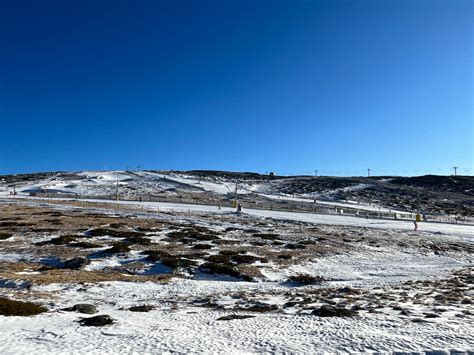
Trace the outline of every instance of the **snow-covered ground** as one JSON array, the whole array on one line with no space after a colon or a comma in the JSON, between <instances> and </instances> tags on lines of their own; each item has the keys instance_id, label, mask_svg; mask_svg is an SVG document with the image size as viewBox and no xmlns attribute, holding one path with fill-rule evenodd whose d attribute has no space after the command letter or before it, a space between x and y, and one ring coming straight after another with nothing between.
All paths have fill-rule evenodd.
<instances>
[{"instance_id":1,"label":"snow-covered ground","mask_svg":"<svg viewBox=\"0 0 474 355\"><path fill-rule=\"evenodd\" d=\"M203 205L119 202L123 209L115 210L54 204L44 200L3 199L0 206L37 208L58 211L68 214L59 226L67 227L75 213L85 212L95 215L113 216L117 222L150 220L155 227L165 220L167 228L146 232L153 245L170 247L173 243L166 240L167 235L179 225L204 227L221 233L222 240L234 240L233 248L242 248L250 255L258 255L264 249L271 255L287 245L301 241L314 243L315 254L283 267L274 262L256 263L263 277L250 282L223 276L197 274L188 278L174 278L166 282L127 282L119 281L39 284L8 280L0 284L0 296L24 298L46 305L50 311L33 317L0 317L0 348L4 354L51 353L238 353L300 353L399 352L422 353L431 351L437 354L472 351L474 342L472 278L462 285L463 303L440 301L439 297L459 288L460 277L456 276L458 285L451 290L451 283L444 283L458 270L471 270L473 263L471 251L474 238L474 228L469 226L435 223L420 223L421 232L412 232L412 222L358 218L354 217L245 209L241 215L234 214L234 209ZM0 242L0 262L36 262L37 258L28 243L47 240L60 234L47 232L39 237L22 233ZM100 248L92 250L98 255L81 272L93 273L111 268L122 268L134 262L143 262L143 255L137 250L110 256L101 256ZM89 315L62 310L80 303L94 304L98 309L98 314L108 314L115 320L114 324L101 327L83 327L76 321ZM353 317L319 317L311 313L323 304L357 307L359 314ZM270 243L260 249L251 243L254 232L278 233L281 244ZM296 286L288 283L289 277L302 274L324 277L324 283L308 286ZM159 263L148 265L147 274L171 272ZM128 307L147 304L155 308L149 312L139 313L129 311ZM41 272L27 269L15 273L22 280ZM266 312L248 310L253 305L275 306ZM217 320L233 314L253 316L247 319ZM88 237L87 241L108 243L112 237ZM155 213L125 209L126 205L143 207ZM17 253L9 251L7 243L21 243ZM221 244L213 244L209 255L217 255ZM301 233L299 221L305 223Z\"/></svg>"},{"instance_id":2,"label":"snow-covered ground","mask_svg":"<svg viewBox=\"0 0 474 355\"><path fill-rule=\"evenodd\" d=\"M258 217L270 218L280 220L288 220L298 222L332 225L378 228L383 229L404 230L406 231L413 230L413 221L378 219L340 215L329 215L313 213L290 212L254 209L245 208L243 214ZM226 214L235 212L234 208L205 205L199 205L159 202L118 201L114 201L113 204L136 206L142 206L147 209L158 211L183 212L199 212L217 214ZM462 235L467 238L474 238L474 226L460 224L429 222L419 222L419 231L450 235L453 234ZM104 200L89 199L85 199L81 201L102 203ZM57 199L67 201L67 198ZM45 202L49 199L43 199ZM42 199L37 200L42 202Z\"/></svg>"},{"instance_id":3,"label":"snow-covered ground","mask_svg":"<svg viewBox=\"0 0 474 355\"><path fill-rule=\"evenodd\" d=\"M199 307L192 307L173 301L173 297L193 297L212 294L218 295L222 292L258 292L259 284L228 282L205 283L196 281L183 280L164 285L149 283L138 284L123 282L114 282L95 285L52 285L34 289L38 291L54 293L56 297L53 301L56 307L64 307L79 303L99 303L99 314L108 314L117 320L115 324L103 328L82 327L76 322L79 314L67 312L55 312L30 318L14 317L0 317L1 328L0 339L3 354L52 353L109 353L223 353L300 353L313 354L325 352L335 353L362 352L397 352L452 351L470 351L474 342L473 326L466 321L421 323L372 317L342 318L323 318L305 315L273 314L259 314L254 318L226 321L217 320L220 316L229 315L228 310L217 311ZM148 313L136 313L119 309L144 303L156 305L156 309Z\"/></svg>"},{"instance_id":4,"label":"snow-covered ground","mask_svg":"<svg viewBox=\"0 0 474 355\"><path fill-rule=\"evenodd\" d=\"M199 192L220 195L234 194L236 186L235 180L216 176L208 176L204 178L199 178L193 175L183 173L142 171L138 172L122 171L86 171L75 173L76 178L71 177L66 179L60 176L51 176L42 180L20 183L15 187L18 194L25 196L35 192L41 192L91 196L108 195L115 194L118 187L121 194L142 195L152 195L158 193L164 194L191 193ZM292 196L277 193L273 190L275 182L265 182L256 180L246 179L238 182L238 192L240 196L251 194L267 199L296 202L311 203L318 197L318 205L342 208L351 208L366 211L407 213L380 206L372 206L362 203L324 200L322 195L328 196L341 190L348 191L366 188L368 184L361 184L342 189L331 190L324 194L307 194ZM6 188L0 180L0 196L4 196L12 192L12 188Z\"/></svg>"}]
</instances>

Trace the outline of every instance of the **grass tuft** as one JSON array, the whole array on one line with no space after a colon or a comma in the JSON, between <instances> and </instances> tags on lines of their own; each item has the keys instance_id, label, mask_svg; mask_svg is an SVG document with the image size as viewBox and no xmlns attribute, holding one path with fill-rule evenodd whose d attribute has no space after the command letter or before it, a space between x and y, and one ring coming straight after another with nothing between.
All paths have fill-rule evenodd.
<instances>
[{"instance_id":1,"label":"grass tuft","mask_svg":"<svg viewBox=\"0 0 474 355\"><path fill-rule=\"evenodd\" d=\"M30 302L17 301L11 300L4 298L0 298L0 315L7 316L31 316L46 312L47 312L47 308Z\"/></svg>"}]
</instances>

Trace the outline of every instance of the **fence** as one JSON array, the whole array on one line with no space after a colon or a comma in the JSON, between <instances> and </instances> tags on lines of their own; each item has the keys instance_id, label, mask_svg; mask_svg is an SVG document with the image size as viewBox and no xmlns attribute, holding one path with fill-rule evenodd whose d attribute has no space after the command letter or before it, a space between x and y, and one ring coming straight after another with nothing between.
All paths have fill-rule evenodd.
<instances>
[{"instance_id":1,"label":"fence","mask_svg":"<svg viewBox=\"0 0 474 355\"><path fill-rule=\"evenodd\" d=\"M372 218L398 220L414 220L417 213L380 210L366 210L350 206L330 206L316 202L308 202L285 200L273 200L257 199L256 196L248 195L241 195L239 202L246 208L264 210L272 210L286 212L311 213L329 215L344 215L362 218ZM51 201L64 203L81 207L91 207L114 210L119 209L125 210L126 209L144 211L156 211L156 209L148 209L152 206L145 206L141 204L135 205L130 204L128 205L116 203L117 195L111 195L93 196L77 195L74 199L69 196L59 196L56 194L42 194L35 197L46 198ZM173 196L157 196L148 195L144 196L122 196L118 201L127 202L158 202L194 205L206 205L224 207L232 207L232 199L228 198L220 198L216 196L209 195ZM472 218L453 216L429 214L424 214L424 221L445 223L468 224L474 224L474 220ZM31 198L32 201L37 199Z\"/></svg>"}]
</instances>

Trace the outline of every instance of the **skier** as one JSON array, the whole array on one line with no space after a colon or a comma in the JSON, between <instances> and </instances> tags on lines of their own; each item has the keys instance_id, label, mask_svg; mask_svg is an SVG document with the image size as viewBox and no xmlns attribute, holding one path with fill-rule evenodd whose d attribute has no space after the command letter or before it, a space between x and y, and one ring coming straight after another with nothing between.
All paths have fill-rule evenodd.
<instances>
[{"instance_id":1,"label":"skier","mask_svg":"<svg viewBox=\"0 0 474 355\"><path fill-rule=\"evenodd\" d=\"M418 230L418 226L417 221L414 221L414 231L417 231Z\"/></svg>"},{"instance_id":2,"label":"skier","mask_svg":"<svg viewBox=\"0 0 474 355\"><path fill-rule=\"evenodd\" d=\"M237 209L237 213L240 213L242 210L242 205L239 203L238 202Z\"/></svg>"}]
</instances>

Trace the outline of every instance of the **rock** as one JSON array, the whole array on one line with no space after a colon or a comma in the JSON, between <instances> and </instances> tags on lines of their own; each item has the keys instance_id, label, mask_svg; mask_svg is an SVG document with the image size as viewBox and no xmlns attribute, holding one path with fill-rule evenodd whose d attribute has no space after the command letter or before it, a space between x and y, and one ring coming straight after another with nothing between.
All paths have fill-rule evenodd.
<instances>
[{"instance_id":1,"label":"rock","mask_svg":"<svg viewBox=\"0 0 474 355\"><path fill-rule=\"evenodd\" d=\"M400 315L409 316L413 313L412 312L406 309L402 309L400 312Z\"/></svg>"},{"instance_id":2,"label":"rock","mask_svg":"<svg viewBox=\"0 0 474 355\"><path fill-rule=\"evenodd\" d=\"M135 312L148 312L154 309L155 307L151 305L142 305L138 306L133 306L127 309L130 311Z\"/></svg>"},{"instance_id":3,"label":"rock","mask_svg":"<svg viewBox=\"0 0 474 355\"><path fill-rule=\"evenodd\" d=\"M97 313L97 310L95 306L90 304L77 304L72 307L70 307L62 309L64 311L68 311L73 312L71 311L87 314L92 314Z\"/></svg>"},{"instance_id":4,"label":"rock","mask_svg":"<svg viewBox=\"0 0 474 355\"><path fill-rule=\"evenodd\" d=\"M252 318L256 316L248 315L239 315L233 314L231 315L223 316L217 319L218 321L225 320L243 319Z\"/></svg>"},{"instance_id":5,"label":"rock","mask_svg":"<svg viewBox=\"0 0 474 355\"><path fill-rule=\"evenodd\" d=\"M324 305L319 308L313 310L312 314L321 317L350 317L358 315L358 312L349 309L332 306L326 305Z\"/></svg>"},{"instance_id":6,"label":"rock","mask_svg":"<svg viewBox=\"0 0 474 355\"><path fill-rule=\"evenodd\" d=\"M78 270L79 269L83 266L87 265L89 262L89 260L85 258L77 257L79 258L75 258L65 261L63 265L63 268L66 269Z\"/></svg>"},{"instance_id":7,"label":"rock","mask_svg":"<svg viewBox=\"0 0 474 355\"><path fill-rule=\"evenodd\" d=\"M88 314L92 314L97 313L97 310L95 306L90 304L77 304L72 307L64 309L64 310L69 311L75 311L81 313Z\"/></svg>"},{"instance_id":8,"label":"rock","mask_svg":"<svg viewBox=\"0 0 474 355\"><path fill-rule=\"evenodd\" d=\"M88 318L84 318L78 321L83 326L103 326L112 324L116 321L113 318L108 315L99 315L92 317Z\"/></svg>"},{"instance_id":9,"label":"rock","mask_svg":"<svg viewBox=\"0 0 474 355\"><path fill-rule=\"evenodd\" d=\"M429 323L429 321L419 318L415 318L410 320L413 322L416 323Z\"/></svg>"},{"instance_id":10,"label":"rock","mask_svg":"<svg viewBox=\"0 0 474 355\"><path fill-rule=\"evenodd\" d=\"M278 309L278 307L279 306L270 304L262 303L259 302L252 305L250 307L244 308L244 310L254 312L261 312L261 313L273 311Z\"/></svg>"}]
</instances>

